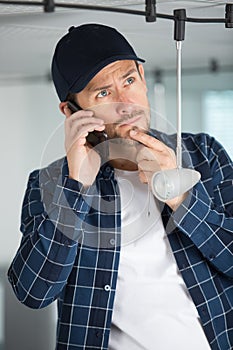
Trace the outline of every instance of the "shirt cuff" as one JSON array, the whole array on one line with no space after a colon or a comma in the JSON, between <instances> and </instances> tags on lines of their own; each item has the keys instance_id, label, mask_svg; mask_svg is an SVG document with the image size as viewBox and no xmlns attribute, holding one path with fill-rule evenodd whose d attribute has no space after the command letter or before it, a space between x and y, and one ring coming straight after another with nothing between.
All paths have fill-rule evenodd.
<instances>
[{"instance_id":1,"label":"shirt cuff","mask_svg":"<svg viewBox=\"0 0 233 350\"><path fill-rule=\"evenodd\" d=\"M172 215L173 220L176 226L180 228L184 232L193 240L193 236L195 232L195 244L199 246L205 241L206 237L203 237L203 232L199 229L207 217L211 209L212 205L210 197L203 193L203 187L201 183L199 183L191 190L186 198L179 207Z\"/></svg>"},{"instance_id":2,"label":"shirt cuff","mask_svg":"<svg viewBox=\"0 0 233 350\"><path fill-rule=\"evenodd\" d=\"M53 196L52 204L49 209L47 213L50 219L53 223L56 229L57 229L69 239L77 241L81 238L83 231L83 224L85 220L86 216L89 212L93 199L93 195L96 191L96 185L86 188L79 182L75 180L60 175Z\"/></svg>"}]
</instances>

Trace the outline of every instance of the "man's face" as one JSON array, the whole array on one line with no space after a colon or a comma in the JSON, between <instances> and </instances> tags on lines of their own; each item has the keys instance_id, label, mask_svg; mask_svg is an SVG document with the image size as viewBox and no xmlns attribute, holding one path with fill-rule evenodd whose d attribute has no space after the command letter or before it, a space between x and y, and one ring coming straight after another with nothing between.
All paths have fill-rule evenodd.
<instances>
[{"instance_id":1,"label":"man's face","mask_svg":"<svg viewBox=\"0 0 233 350\"><path fill-rule=\"evenodd\" d=\"M94 110L96 116L104 120L106 127L106 131L109 138L128 138L129 132L132 128L138 128L146 132L149 127L149 104L147 96L147 89L144 77L144 71L141 64L137 69L135 62L130 60L125 60L121 61L117 61L106 66L95 76L81 92L77 94L77 102L82 109Z\"/></svg>"}]
</instances>

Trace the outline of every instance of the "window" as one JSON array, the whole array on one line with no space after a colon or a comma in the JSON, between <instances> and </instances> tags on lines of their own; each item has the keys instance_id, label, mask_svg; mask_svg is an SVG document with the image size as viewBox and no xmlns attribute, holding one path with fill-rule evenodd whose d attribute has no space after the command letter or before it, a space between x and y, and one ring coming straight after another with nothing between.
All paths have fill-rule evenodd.
<instances>
[{"instance_id":1,"label":"window","mask_svg":"<svg viewBox=\"0 0 233 350\"><path fill-rule=\"evenodd\" d=\"M203 127L204 131L217 139L224 147L233 160L233 90L227 90L225 91L209 91L204 94L203 99Z\"/></svg>"}]
</instances>

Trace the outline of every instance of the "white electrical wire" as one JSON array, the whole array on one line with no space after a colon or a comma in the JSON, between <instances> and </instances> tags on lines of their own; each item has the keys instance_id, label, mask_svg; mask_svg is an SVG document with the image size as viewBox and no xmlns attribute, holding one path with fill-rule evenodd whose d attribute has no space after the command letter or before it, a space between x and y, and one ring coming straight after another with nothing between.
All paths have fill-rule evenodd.
<instances>
[{"instance_id":1,"label":"white electrical wire","mask_svg":"<svg viewBox=\"0 0 233 350\"><path fill-rule=\"evenodd\" d=\"M176 82L177 102L177 144L176 151L177 165L177 169L182 168L182 155L181 134L181 124L182 112L182 108L181 103L182 105L181 96L181 55L182 41L176 41L177 58L176 63L176 69L177 73Z\"/></svg>"}]
</instances>

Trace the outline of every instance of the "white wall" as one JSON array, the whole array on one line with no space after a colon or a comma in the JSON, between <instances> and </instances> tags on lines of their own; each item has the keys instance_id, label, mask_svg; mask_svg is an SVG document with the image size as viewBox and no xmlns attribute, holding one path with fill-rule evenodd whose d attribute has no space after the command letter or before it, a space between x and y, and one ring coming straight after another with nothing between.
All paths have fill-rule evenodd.
<instances>
[{"instance_id":1,"label":"white wall","mask_svg":"<svg viewBox=\"0 0 233 350\"><path fill-rule=\"evenodd\" d=\"M204 91L211 90L226 90L228 89L233 90L233 72L220 72L207 74L185 75L182 76L182 130L186 132L191 132L195 133L203 131L202 99ZM164 75L162 82L165 88L165 101L166 117L171 125L176 129L176 76L168 76ZM147 80L150 91L149 95L152 107L156 108L154 98L153 89L154 81L153 76L149 75Z\"/></svg>"},{"instance_id":2,"label":"white wall","mask_svg":"<svg viewBox=\"0 0 233 350\"><path fill-rule=\"evenodd\" d=\"M1 135L0 139L1 155L1 173L0 190L2 200L0 206L1 218L0 223L1 227L0 262L1 297L0 302L0 349L2 349L1 344L4 340L5 345L4 350L20 349L29 350L49 350L54 348L55 336L55 305L51 306L45 310L35 312L21 305L16 299L6 279L6 272L19 244L21 237L19 229L22 202L25 190L29 172L45 164L47 160L43 155L45 146L58 125L62 126L58 129L62 131L63 116L58 108L58 101L51 84L22 84L18 82L14 85L0 86L1 106ZM63 148L63 141L61 136L61 145L54 154L50 154L51 158L55 155L59 156ZM18 323L21 318L24 322Z\"/></svg>"},{"instance_id":3,"label":"white wall","mask_svg":"<svg viewBox=\"0 0 233 350\"><path fill-rule=\"evenodd\" d=\"M41 159L45 145L54 129L63 121L63 117L57 107L58 101L56 97L51 84L39 85L22 85L18 84L14 86L0 86L1 106L1 136L0 140L2 165L1 170L1 193L2 199L1 204L1 219L0 223L1 227L1 237L4 244L0 245L1 264L8 264L15 252L20 238L19 228L21 205L29 172L41 166Z\"/></svg>"}]
</instances>

